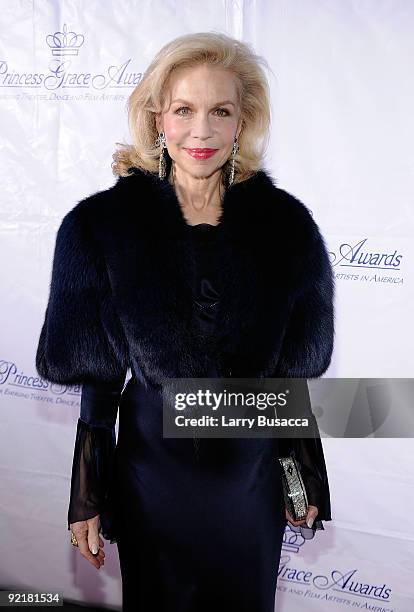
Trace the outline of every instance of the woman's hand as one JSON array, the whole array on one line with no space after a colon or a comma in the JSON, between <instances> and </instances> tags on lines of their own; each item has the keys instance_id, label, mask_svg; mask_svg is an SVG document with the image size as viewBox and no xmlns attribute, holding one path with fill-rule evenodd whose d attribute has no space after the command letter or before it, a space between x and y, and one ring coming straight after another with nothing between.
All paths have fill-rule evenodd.
<instances>
[{"instance_id":1,"label":"woman's hand","mask_svg":"<svg viewBox=\"0 0 414 612\"><path fill-rule=\"evenodd\" d=\"M104 545L104 541L99 535L99 515L97 515L90 519L73 523L69 525L77 540L80 553L91 563L98 569L104 564L104 560L105 554L103 550Z\"/></svg>"},{"instance_id":2,"label":"woman's hand","mask_svg":"<svg viewBox=\"0 0 414 612\"><path fill-rule=\"evenodd\" d=\"M295 521L286 508L285 509L286 518L293 526L297 526L302 525L306 523L308 527L311 527L318 513L318 508L312 504L308 506L307 514L306 518L299 521Z\"/></svg>"}]
</instances>

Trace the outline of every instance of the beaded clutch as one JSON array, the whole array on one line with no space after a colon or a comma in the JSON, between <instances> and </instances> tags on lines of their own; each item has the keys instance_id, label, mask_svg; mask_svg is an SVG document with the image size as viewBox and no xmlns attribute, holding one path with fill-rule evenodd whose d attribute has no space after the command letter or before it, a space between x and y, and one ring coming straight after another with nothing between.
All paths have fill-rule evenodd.
<instances>
[{"instance_id":1,"label":"beaded clutch","mask_svg":"<svg viewBox=\"0 0 414 612\"><path fill-rule=\"evenodd\" d=\"M282 469L282 479L285 504L290 514L295 521L303 520L307 515L308 501L305 487L302 478L299 464L295 457L291 456L279 458Z\"/></svg>"}]
</instances>

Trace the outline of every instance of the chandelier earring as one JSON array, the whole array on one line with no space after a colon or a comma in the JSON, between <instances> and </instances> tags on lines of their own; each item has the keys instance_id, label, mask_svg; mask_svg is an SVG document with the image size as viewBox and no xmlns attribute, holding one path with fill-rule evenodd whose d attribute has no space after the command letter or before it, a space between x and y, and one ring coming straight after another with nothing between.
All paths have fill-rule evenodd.
<instances>
[{"instance_id":1,"label":"chandelier earring","mask_svg":"<svg viewBox=\"0 0 414 612\"><path fill-rule=\"evenodd\" d=\"M164 152L166 148L166 143L165 134L162 130L155 142L155 147L161 147L161 152L159 158L159 178L164 179L166 175L166 162Z\"/></svg>"},{"instance_id":2,"label":"chandelier earring","mask_svg":"<svg viewBox=\"0 0 414 612\"><path fill-rule=\"evenodd\" d=\"M232 153L230 164L230 171L229 186L233 185L235 170L235 157L238 152L240 148L237 141L237 137L236 137L233 144Z\"/></svg>"}]
</instances>

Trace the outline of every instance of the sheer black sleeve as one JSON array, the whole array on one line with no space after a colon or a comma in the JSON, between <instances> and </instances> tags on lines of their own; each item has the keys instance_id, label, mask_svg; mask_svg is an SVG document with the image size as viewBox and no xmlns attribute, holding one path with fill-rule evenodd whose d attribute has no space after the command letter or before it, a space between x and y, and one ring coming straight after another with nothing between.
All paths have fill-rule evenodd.
<instances>
[{"instance_id":1,"label":"sheer black sleeve","mask_svg":"<svg viewBox=\"0 0 414 612\"><path fill-rule=\"evenodd\" d=\"M108 500L108 496L112 473L116 443L115 428L119 402L123 387L125 377L116 382L83 383L82 387L80 415L77 424L76 436L72 468L70 500L68 514L68 530L70 530L70 524L100 515L100 527L103 537L114 542L113 527L114 518Z\"/></svg>"},{"instance_id":2,"label":"sheer black sleeve","mask_svg":"<svg viewBox=\"0 0 414 612\"><path fill-rule=\"evenodd\" d=\"M305 524L298 527L290 526L293 530L300 531L305 539L311 539L314 535L316 530L324 530L323 521L332 520L331 515L330 493L325 461L321 439L318 436L313 438L295 438L293 444L293 451L295 456L300 464L302 477L305 487L308 499L308 504L318 507L318 514L311 528ZM314 425L317 427L316 420Z\"/></svg>"}]
</instances>

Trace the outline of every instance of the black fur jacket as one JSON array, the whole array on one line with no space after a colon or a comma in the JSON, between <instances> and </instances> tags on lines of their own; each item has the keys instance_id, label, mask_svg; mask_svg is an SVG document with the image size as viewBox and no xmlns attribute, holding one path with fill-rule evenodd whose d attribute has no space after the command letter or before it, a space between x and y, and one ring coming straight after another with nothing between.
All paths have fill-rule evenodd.
<instances>
[{"instance_id":1,"label":"black fur jacket","mask_svg":"<svg viewBox=\"0 0 414 612\"><path fill-rule=\"evenodd\" d=\"M223 200L219 237L222 256L218 279L220 299L217 342L208 344L194 326L191 281L194 262L190 252L188 228L173 188L167 180L135 168L130 176L119 178L114 186L85 198L66 214L57 232L49 297L36 355L36 370L47 381L70 385L92 382L118 382L124 380L128 369L140 380L159 386L168 378L204 378L212 356L222 377L316 378L325 372L331 360L334 334L334 277L323 238L309 211L298 199L276 186L274 180L262 169L250 178L227 189ZM306 481L313 492L313 502L319 509L317 528L323 529L321 519L331 520L329 488L321 440L295 439L293 448L304 466ZM293 449L286 447L284 454Z\"/></svg>"},{"instance_id":2,"label":"black fur jacket","mask_svg":"<svg viewBox=\"0 0 414 612\"><path fill-rule=\"evenodd\" d=\"M252 177L227 189L222 206L220 238L224 255L220 266L218 284L221 297L218 315L219 336L213 348L193 328L193 313L190 283L193 261L190 255L186 222L173 188L166 179L135 169L129 177L120 177L114 186L85 198L66 214L57 233L49 298L36 356L36 368L43 379L69 385L89 381L111 381L121 379L129 366L136 376L157 384L170 377L202 377L213 350L223 376L244 377L319 377L328 369L333 348L334 326L334 286L333 273L323 238L308 209L295 197L275 186L274 181L263 169Z\"/></svg>"},{"instance_id":3,"label":"black fur jacket","mask_svg":"<svg viewBox=\"0 0 414 612\"><path fill-rule=\"evenodd\" d=\"M189 250L189 232L178 200L168 180L135 168L130 176L119 178L111 188L96 193L80 201L64 217L57 234L48 302L36 354L36 370L45 380L66 385L124 380L129 367L137 379L159 386L168 378L203 378L213 356L223 377L315 378L321 376L330 365L334 334L334 277L323 238L308 209L298 199L276 186L273 179L262 169L249 179L226 189L218 234L223 255L217 280L219 293L218 332L214 345L198 334L194 325L191 283L194 262ZM331 520L328 481L320 438L307 440L295 448L308 468L308 483L312 477L320 489L318 519Z\"/></svg>"}]
</instances>

